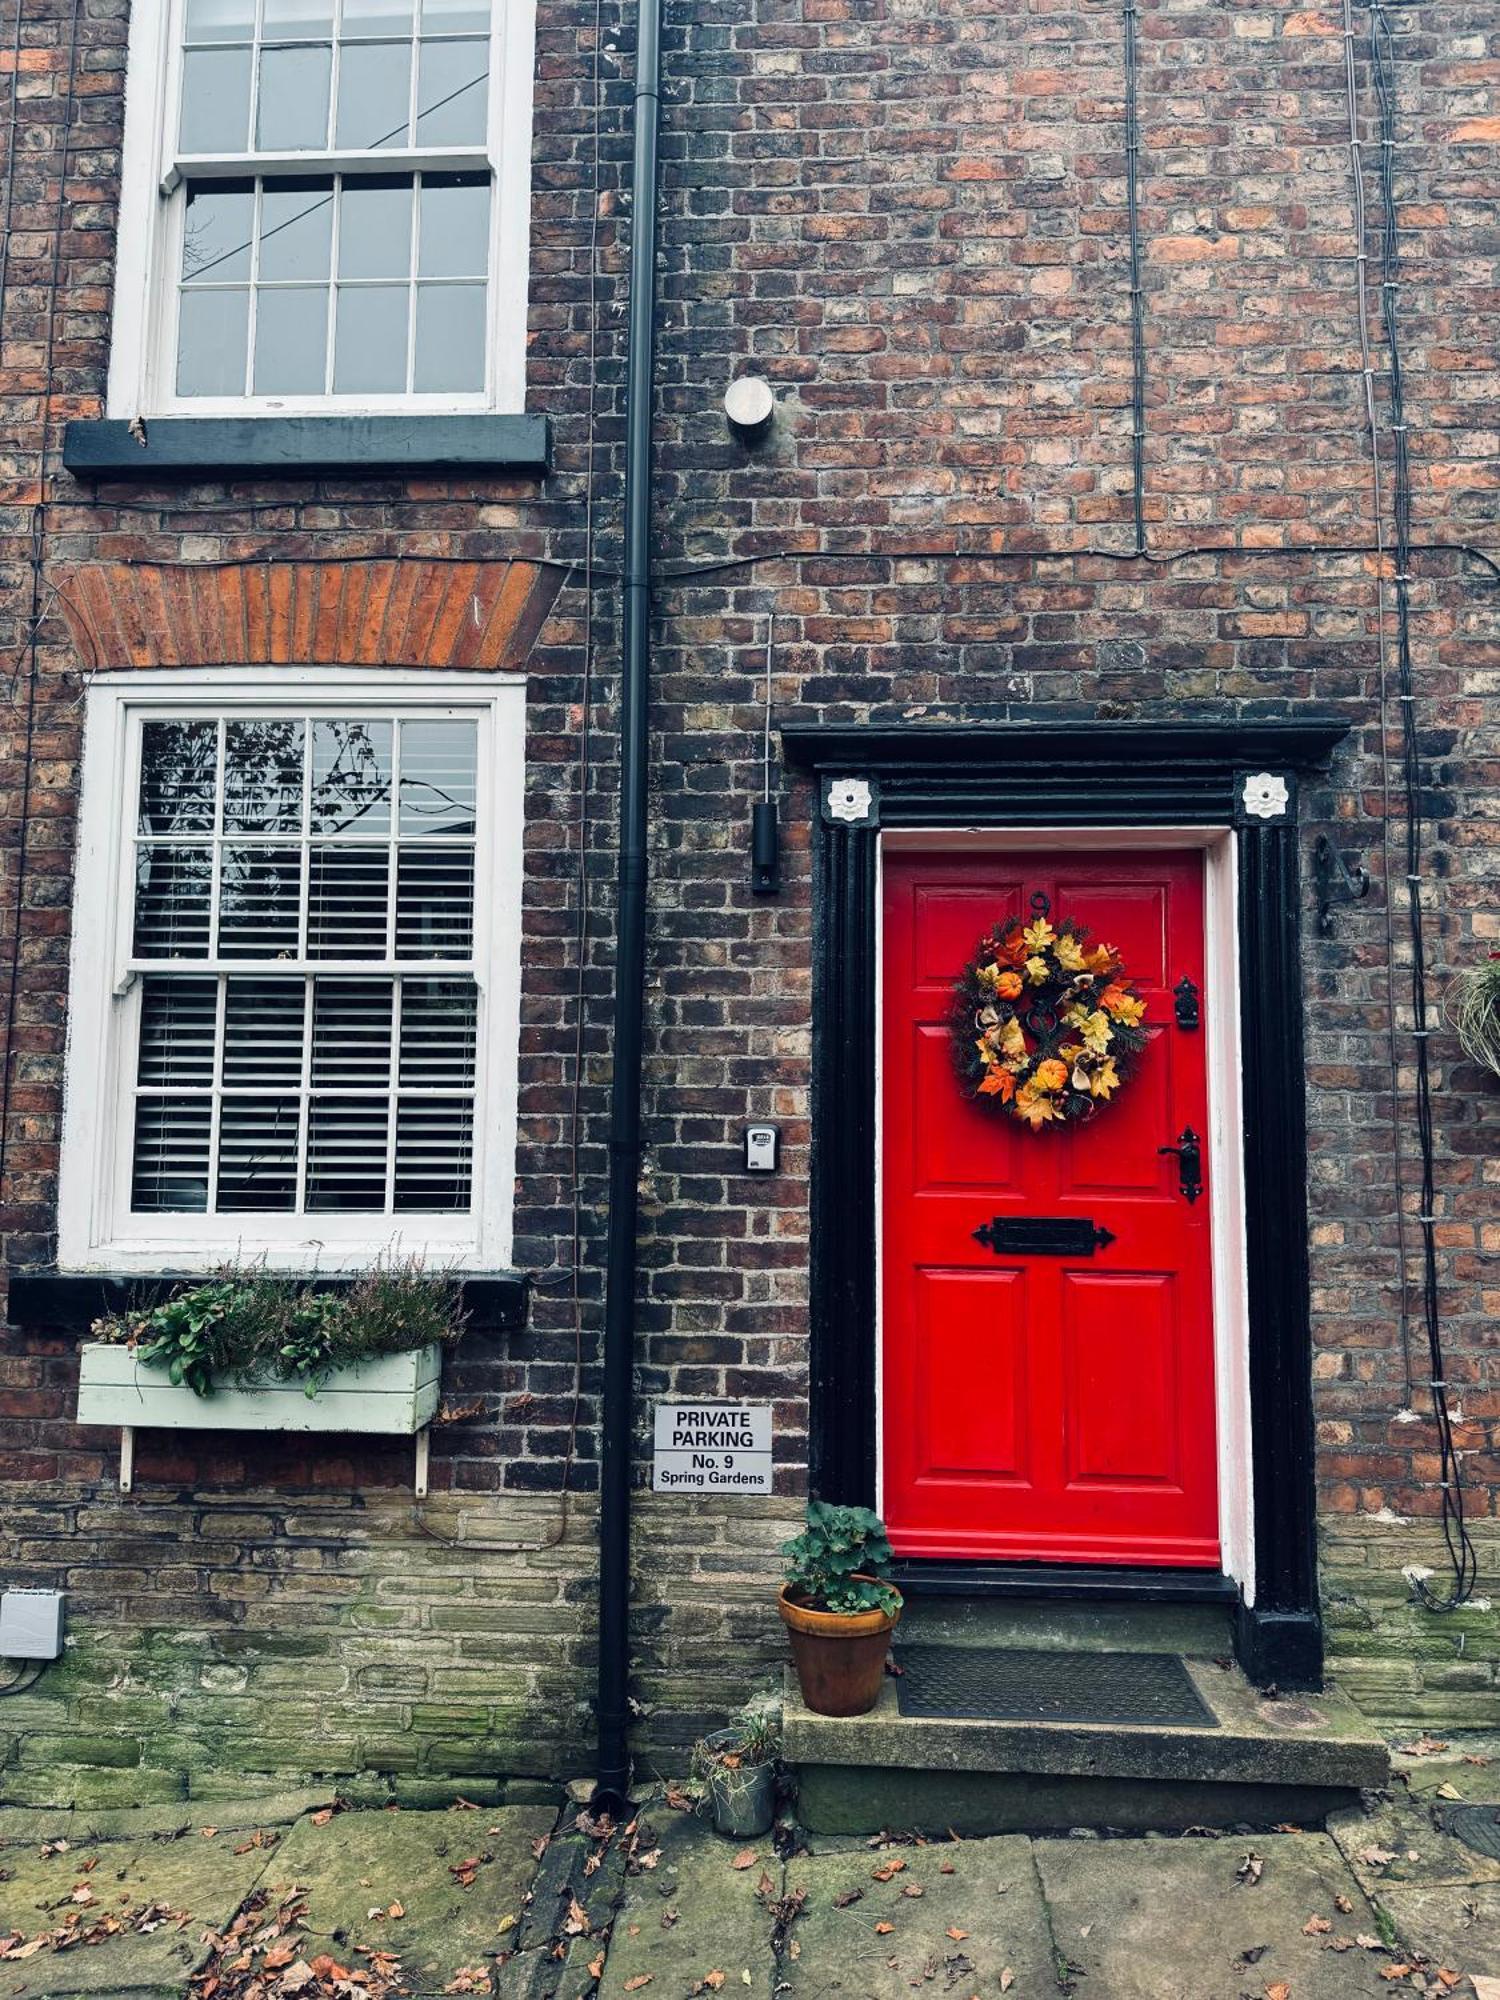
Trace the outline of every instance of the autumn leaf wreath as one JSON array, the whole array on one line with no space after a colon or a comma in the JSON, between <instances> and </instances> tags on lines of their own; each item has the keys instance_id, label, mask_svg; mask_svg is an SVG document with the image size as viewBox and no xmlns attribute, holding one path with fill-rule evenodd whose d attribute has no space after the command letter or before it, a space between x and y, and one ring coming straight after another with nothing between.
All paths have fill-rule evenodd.
<instances>
[{"instance_id":1,"label":"autumn leaf wreath","mask_svg":"<svg viewBox=\"0 0 1500 2000\"><path fill-rule=\"evenodd\" d=\"M1091 1118L1127 1082L1146 1047L1145 1003L1131 985L1114 945L1090 942L1090 931L1069 917L1052 925L1047 898L1039 893L1031 898L1032 919L1010 917L982 940L955 987L952 1022L954 1061L965 1095L982 1107L1001 1111L1034 1131Z\"/></svg>"}]
</instances>

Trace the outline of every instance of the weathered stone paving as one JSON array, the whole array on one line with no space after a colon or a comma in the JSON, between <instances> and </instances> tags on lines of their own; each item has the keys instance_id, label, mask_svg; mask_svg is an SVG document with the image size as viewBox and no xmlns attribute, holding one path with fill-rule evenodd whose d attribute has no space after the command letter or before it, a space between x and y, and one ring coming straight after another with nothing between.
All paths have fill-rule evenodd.
<instances>
[{"instance_id":1,"label":"weathered stone paving","mask_svg":"<svg viewBox=\"0 0 1500 2000\"><path fill-rule=\"evenodd\" d=\"M1452 1805L1495 1799L1500 1761L1443 1747L1406 1759L1394 1791L1336 1819L1327 1830L1112 1837L1101 1833L917 1841L805 1836L789 1823L751 1843L718 1840L676 1787L649 1795L627 1828L594 1822L574 1799L550 1806L348 1809L304 1795L220 1807L211 1822L181 1805L95 1812L0 1811L0 2000L386 2000L472 1993L498 2000L735 2000L905 2000L912 1994L963 2000L1349 2000L1394 1993L1492 2000L1481 1981L1500 1979L1500 1867L1444 1830Z\"/></svg>"}]
</instances>

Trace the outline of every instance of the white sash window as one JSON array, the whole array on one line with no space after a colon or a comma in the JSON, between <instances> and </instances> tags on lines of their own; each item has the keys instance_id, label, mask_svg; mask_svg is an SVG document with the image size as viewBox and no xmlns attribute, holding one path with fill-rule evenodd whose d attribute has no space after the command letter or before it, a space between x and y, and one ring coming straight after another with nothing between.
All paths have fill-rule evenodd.
<instances>
[{"instance_id":1,"label":"white sash window","mask_svg":"<svg viewBox=\"0 0 1500 2000\"><path fill-rule=\"evenodd\" d=\"M533 0L177 0L133 10L110 414L190 414L519 410L523 404Z\"/></svg>"},{"instance_id":2,"label":"white sash window","mask_svg":"<svg viewBox=\"0 0 1500 2000\"><path fill-rule=\"evenodd\" d=\"M398 1249L451 1261L505 1261L513 1152L518 970L522 695L519 682L474 688L472 677L285 675L272 692L232 675L103 677L89 693L64 1155L63 1260L77 1267L253 1256L331 1266Z\"/></svg>"}]
</instances>

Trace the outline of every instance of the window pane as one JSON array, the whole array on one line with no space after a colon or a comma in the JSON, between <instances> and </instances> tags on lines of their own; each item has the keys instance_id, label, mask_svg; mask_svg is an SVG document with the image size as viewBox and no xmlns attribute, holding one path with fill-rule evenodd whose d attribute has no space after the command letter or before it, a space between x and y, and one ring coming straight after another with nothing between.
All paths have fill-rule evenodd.
<instances>
[{"instance_id":1,"label":"window pane","mask_svg":"<svg viewBox=\"0 0 1500 2000\"><path fill-rule=\"evenodd\" d=\"M137 851L137 875L134 926L134 951L137 956L165 959L207 957L212 859L209 847L187 847L140 844Z\"/></svg>"},{"instance_id":2,"label":"window pane","mask_svg":"<svg viewBox=\"0 0 1500 2000\"><path fill-rule=\"evenodd\" d=\"M407 979L402 984L401 1014L400 1081L405 1086L459 1089L472 1087L475 1077L477 990L471 982Z\"/></svg>"},{"instance_id":3,"label":"window pane","mask_svg":"<svg viewBox=\"0 0 1500 2000\"><path fill-rule=\"evenodd\" d=\"M209 1155L212 1111L208 1097L187 1099L145 1098L137 1100L134 1139L131 1208L137 1212L188 1211L204 1212L207 1208Z\"/></svg>"},{"instance_id":4,"label":"window pane","mask_svg":"<svg viewBox=\"0 0 1500 2000\"><path fill-rule=\"evenodd\" d=\"M412 845L399 852L396 939L396 955L401 958L466 958L471 954L473 939L474 854L472 849L440 849Z\"/></svg>"},{"instance_id":5,"label":"window pane","mask_svg":"<svg viewBox=\"0 0 1500 2000\"><path fill-rule=\"evenodd\" d=\"M490 187L489 176L430 174L423 177L420 193L419 275L430 277L485 277L488 270Z\"/></svg>"},{"instance_id":6,"label":"window pane","mask_svg":"<svg viewBox=\"0 0 1500 2000\"><path fill-rule=\"evenodd\" d=\"M406 146L409 137L411 43L346 44L341 53L337 145L352 149L369 150L387 146Z\"/></svg>"},{"instance_id":7,"label":"window pane","mask_svg":"<svg viewBox=\"0 0 1500 2000\"><path fill-rule=\"evenodd\" d=\"M454 41L423 41L420 45L417 134L418 145L480 145L485 141L488 107L487 76L490 44L484 39Z\"/></svg>"},{"instance_id":8,"label":"window pane","mask_svg":"<svg viewBox=\"0 0 1500 2000\"><path fill-rule=\"evenodd\" d=\"M310 1106L306 1207L311 1210L354 1210L383 1209L385 1204L385 1167L389 1113L386 1102L363 1099L314 1098Z\"/></svg>"},{"instance_id":9,"label":"window pane","mask_svg":"<svg viewBox=\"0 0 1500 2000\"><path fill-rule=\"evenodd\" d=\"M413 0L344 0L341 33L345 39L375 36L411 37L413 24Z\"/></svg>"},{"instance_id":10,"label":"window pane","mask_svg":"<svg viewBox=\"0 0 1500 2000\"><path fill-rule=\"evenodd\" d=\"M393 1208L398 1211L449 1211L467 1209L471 1199L473 1106L467 1099L402 1099L398 1105Z\"/></svg>"},{"instance_id":11,"label":"window pane","mask_svg":"<svg viewBox=\"0 0 1500 2000\"><path fill-rule=\"evenodd\" d=\"M327 44L263 49L261 60L257 123L257 148L267 151L322 149L327 143L332 50Z\"/></svg>"},{"instance_id":12,"label":"window pane","mask_svg":"<svg viewBox=\"0 0 1500 2000\"><path fill-rule=\"evenodd\" d=\"M263 30L264 40L311 40L332 36L333 8L330 0L265 0Z\"/></svg>"},{"instance_id":13,"label":"window pane","mask_svg":"<svg viewBox=\"0 0 1500 2000\"><path fill-rule=\"evenodd\" d=\"M331 179L299 179L266 184L262 199L259 276L260 282L326 280L330 272L333 185Z\"/></svg>"},{"instance_id":14,"label":"window pane","mask_svg":"<svg viewBox=\"0 0 1500 2000\"><path fill-rule=\"evenodd\" d=\"M294 1089L301 1085L305 1010L305 983L302 979L272 980L232 978L227 981L222 1081L230 1086Z\"/></svg>"},{"instance_id":15,"label":"window pane","mask_svg":"<svg viewBox=\"0 0 1500 2000\"><path fill-rule=\"evenodd\" d=\"M296 847L224 846L221 857L219 952L221 957L244 958L296 957L298 948L300 885L300 855Z\"/></svg>"},{"instance_id":16,"label":"window pane","mask_svg":"<svg viewBox=\"0 0 1500 2000\"><path fill-rule=\"evenodd\" d=\"M225 734L225 793L223 826L225 833L299 832L302 819L304 724L295 718L227 722Z\"/></svg>"},{"instance_id":17,"label":"window pane","mask_svg":"<svg viewBox=\"0 0 1500 2000\"><path fill-rule=\"evenodd\" d=\"M219 285L248 280L251 267L251 242L254 226L254 183L247 180L193 183L187 189L182 276L184 284L207 281Z\"/></svg>"},{"instance_id":18,"label":"window pane","mask_svg":"<svg viewBox=\"0 0 1500 2000\"><path fill-rule=\"evenodd\" d=\"M137 1077L138 1084L179 1090L191 1087L209 1088L213 1081L217 996L217 981L212 978L153 977L143 979Z\"/></svg>"},{"instance_id":19,"label":"window pane","mask_svg":"<svg viewBox=\"0 0 1500 2000\"><path fill-rule=\"evenodd\" d=\"M388 851L383 847L314 847L310 859L308 954L310 958L385 958L388 891Z\"/></svg>"},{"instance_id":20,"label":"window pane","mask_svg":"<svg viewBox=\"0 0 1500 2000\"><path fill-rule=\"evenodd\" d=\"M475 830L477 726L471 721L404 721L401 725L401 775L400 834L414 834L471 835Z\"/></svg>"},{"instance_id":21,"label":"window pane","mask_svg":"<svg viewBox=\"0 0 1500 2000\"><path fill-rule=\"evenodd\" d=\"M258 394L322 394L326 386L327 290L322 286L259 290L257 301L253 391Z\"/></svg>"},{"instance_id":22,"label":"window pane","mask_svg":"<svg viewBox=\"0 0 1500 2000\"><path fill-rule=\"evenodd\" d=\"M485 286L481 285L421 285L417 291L414 390L431 392L480 390L484 387L487 302Z\"/></svg>"},{"instance_id":23,"label":"window pane","mask_svg":"<svg viewBox=\"0 0 1500 2000\"><path fill-rule=\"evenodd\" d=\"M492 8L482 0L423 0L421 22L424 33L489 32Z\"/></svg>"},{"instance_id":24,"label":"window pane","mask_svg":"<svg viewBox=\"0 0 1500 2000\"><path fill-rule=\"evenodd\" d=\"M255 11L254 0L187 0L184 39L186 43L211 42L249 42L253 39Z\"/></svg>"},{"instance_id":25,"label":"window pane","mask_svg":"<svg viewBox=\"0 0 1500 2000\"><path fill-rule=\"evenodd\" d=\"M184 55L178 149L185 154L242 153L247 147L252 52L247 48L214 48L191 51Z\"/></svg>"},{"instance_id":26,"label":"window pane","mask_svg":"<svg viewBox=\"0 0 1500 2000\"><path fill-rule=\"evenodd\" d=\"M295 1207L299 1103L295 1097L272 1098L261 1095L253 1097L225 1096L221 1106L216 1209L229 1212L288 1211Z\"/></svg>"},{"instance_id":27,"label":"window pane","mask_svg":"<svg viewBox=\"0 0 1500 2000\"><path fill-rule=\"evenodd\" d=\"M180 294L176 388L181 396L240 396L244 395L248 338L249 288L239 288L225 291L186 289Z\"/></svg>"},{"instance_id":28,"label":"window pane","mask_svg":"<svg viewBox=\"0 0 1500 2000\"><path fill-rule=\"evenodd\" d=\"M391 1066L393 981L320 979L315 982L311 1081L314 1088L389 1088Z\"/></svg>"},{"instance_id":29,"label":"window pane","mask_svg":"<svg viewBox=\"0 0 1500 2000\"><path fill-rule=\"evenodd\" d=\"M141 732L141 762L139 831L151 833L175 833L208 832L213 830L217 759L217 723L211 720L193 721L152 721L144 723Z\"/></svg>"},{"instance_id":30,"label":"window pane","mask_svg":"<svg viewBox=\"0 0 1500 2000\"><path fill-rule=\"evenodd\" d=\"M404 285L341 287L338 296L335 349L334 388L336 393L401 392L406 388L408 288Z\"/></svg>"},{"instance_id":31,"label":"window pane","mask_svg":"<svg viewBox=\"0 0 1500 2000\"><path fill-rule=\"evenodd\" d=\"M313 761L310 828L315 833L357 832L372 835L389 833L393 727L386 721L318 720L313 726Z\"/></svg>"},{"instance_id":32,"label":"window pane","mask_svg":"<svg viewBox=\"0 0 1500 2000\"><path fill-rule=\"evenodd\" d=\"M339 277L346 279L407 279L410 269L410 240L413 186L411 179L382 177L344 183L340 204Z\"/></svg>"}]
</instances>

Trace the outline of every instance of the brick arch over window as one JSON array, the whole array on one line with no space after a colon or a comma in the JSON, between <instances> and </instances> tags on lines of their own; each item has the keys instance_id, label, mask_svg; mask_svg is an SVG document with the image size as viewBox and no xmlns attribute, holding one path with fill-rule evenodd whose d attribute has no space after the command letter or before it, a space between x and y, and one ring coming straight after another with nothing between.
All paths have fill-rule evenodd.
<instances>
[{"instance_id":1,"label":"brick arch over window","mask_svg":"<svg viewBox=\"0 0 1500 2000\"><path fill-rule=\"evenodd\" d=\"M321 560L196 564L125 562L64 565L52 577L69 629L83 661L90 668L234 665L356 665L507 670L522 668L561 585L561 568L518 560L491 562L404 558L383 560Z\"/></svg>"}]
</instances>

